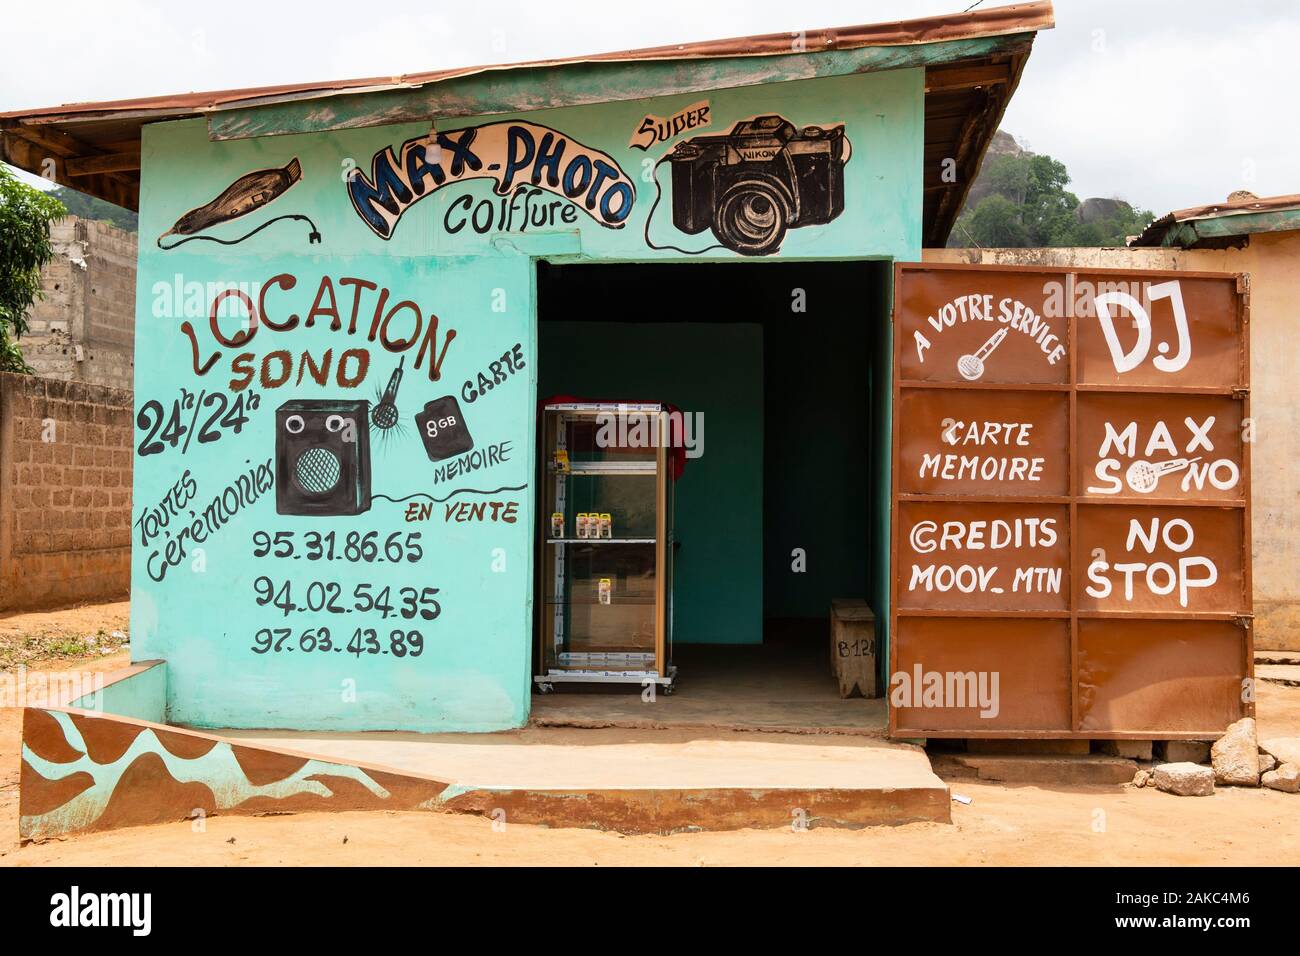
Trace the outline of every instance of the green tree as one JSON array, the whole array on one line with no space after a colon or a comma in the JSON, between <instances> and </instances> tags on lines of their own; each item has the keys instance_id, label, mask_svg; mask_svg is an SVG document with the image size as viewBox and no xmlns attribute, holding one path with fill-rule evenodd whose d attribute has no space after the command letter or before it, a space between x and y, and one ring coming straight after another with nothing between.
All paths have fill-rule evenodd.
<instances>
[{"instance_id":1,"label":"green tree","mask_svg":"<svg viewBox=\"0 0 1300 956\"><path fill-rule=\"evenodd\" d=\"M1034 245L1048 246L1066 244L1077 221L1075 213L1079 205L1078 197L1065 188L1070 180L1065 165L1047 155L1030 155L1029 160L1029 175L1030 186L1025 198L1025 215Z\"/></svg>"},{"instance_id":2,"label":"green tree","mask_svg":"<svg viewBox=\"0 0 1300 956\"><path fill-rule=\"evenodd\" d=\"M1017 204L1023 204L1030 189L1030 164L1022 161L1021 157L1013 155L1001 155L992 158L980 171L979 181L982 186L987 186L991 192L1007 198Z\"/></svg>"},{"instance_id":3,"label":"green tree","mask_svg":"<svg viewBox=\"0 0 1300 956\"><path fill-rule=\"evenodd\" d=\"M82 219L104 221L128 232L136 232L138 227L138 215L134 212L64 186L59 186L49 191L50 195L63 203L69 215L73 215Z\"/></svg>"},{"instance_id":4,"label":"green tree","mask_svg":"<svg viewBox=\"0 0 1300 956\"><path fill-rule=\"evenodd\" d=\"M981 247L1025 247L1033 244L1029 239L1029 234L1022 217L1022 207L1005 196L995 193L986 197L970 212L959 219L957 230L965 240Z\"/></svg>"},{"instance_id":5,"label":"green tree","mask_svg":"<svg viewBox=\"0 0 1300 956\"><path fill-rule=\"evenodd\" d=\"M67 213L63 204L39 190L20 182L7 168L0 166L0 371L32 372L19 351L16 341L27 329L26 315L36 300L42 297L40 270L53 256L50 235L50 224Z\"/></svg>"},{"instance_id":6,"label":"green tree","mask_svg":"<svg viewBox=\"0 0 1300 956\"><path fill-rule=\"evenodd\" d=\"M1111 215L1084 223L1080 215L1080 199L1067 188L1071 180L1065 165L1052 157L1025 151L994 156L985 163L971 192L978 198L961 212L949 242L955 246L977 245L981 247L1039 247L1124 245L1127 237L1142 231L1154 218L1151 213L1119 202Z\"/></svg>"}]
</instances>

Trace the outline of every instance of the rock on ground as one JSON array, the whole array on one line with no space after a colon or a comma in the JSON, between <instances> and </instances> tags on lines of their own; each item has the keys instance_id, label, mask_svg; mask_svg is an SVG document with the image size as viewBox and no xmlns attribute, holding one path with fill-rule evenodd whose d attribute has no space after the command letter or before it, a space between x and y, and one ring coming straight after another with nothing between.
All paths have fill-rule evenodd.
<instances>
[{"instance_id":1,"label":"rock on ground","mask_svg":"<svg viewBox=\"0 0 1300 956\"><path fill-rule=\"evenodd\" d=\"M1278 761L1272 756L1261 752L1259 759L1259 767L1261 775L1274 770L1279 766Z\"/></svg>"},{"instance_id":2,"label":"rock on ground","mask_svg":"<svg viewBox=\"0 0 1300 956\"><path fill-rule=\"evenodd\" d=\"M1147 770L1142 769L1137 771L1133 780L1133 786L1137 788L1142 788L1147 786L1150 781L1151 775Z\"/></svg>"},{"instance_id":3,"label":"rock on ground","mask_svg":"<svg viewBox=\"0 0 1300 956\"><path fill-rule=\"evenodd\" d=\"M1246 717L1231 724L1225 733L1211 748L1211 756L1215 781L1220 784L1250 786L1259 786L1258 743L1254 718Z\"/></svg>"},{"instance_id":4,"label":"rock on ground","mask_svg":"<svg viewBox=\"0 0 1300 956\"><path fill-rule=\"evenodd\" d=\"M1300 737L1274 737L1260 741L1259 748L1276 759L1279 764L1291 764L1300 765Z\"/></svg>"},{"instance_id":5,"label":"rock on ground","mask_svg":"<svg viewBox=\"0 0 1300 956\"><path fill-rule=\"evenodd\" d=\"M1262 786L1288 793L1300 793L1300 764L1283 764L1276 770L1270 771L1264 774L1261 780Z\"/></svg>"},{"instance_id":6,"label":"rock on ground","mask_svg":"<svg viewBox=\"0 0 1300 956\"><path fill-rule=\"evenodd\" d=\"M1153 775L1155 786L1162 791L1181 796L1208 796L1214 794L1215 774L1211 768L1187 762L1162 764L1155 767Z\"/></svg>"}]
</instances>

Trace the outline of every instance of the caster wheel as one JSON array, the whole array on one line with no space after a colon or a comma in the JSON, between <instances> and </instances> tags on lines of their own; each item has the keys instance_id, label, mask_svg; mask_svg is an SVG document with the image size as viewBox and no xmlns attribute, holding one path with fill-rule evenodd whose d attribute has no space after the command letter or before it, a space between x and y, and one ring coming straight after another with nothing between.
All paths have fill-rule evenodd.
<instances>
[{"instance_id":1,"label":"caster wheel","mask_svg":"<svg viewBox=\"0 0 1300 956\"><path fill-rule=\"evenodd\" d=\"M669 684L663 687L663 692L666 696L670 696L674 694L675 689L674 685Z\"/></svg>"},{"instance_id":2,"label":"caster wheel","mask_svg":"<svg viewBox=\"0 0 1300 956\"><path fill-rule=\"evenodd\" d=\"M553 692L554 688L553 684L547 683L538 684L538 691L543 694L548 694Z\"/></svg>"}]
</instances>

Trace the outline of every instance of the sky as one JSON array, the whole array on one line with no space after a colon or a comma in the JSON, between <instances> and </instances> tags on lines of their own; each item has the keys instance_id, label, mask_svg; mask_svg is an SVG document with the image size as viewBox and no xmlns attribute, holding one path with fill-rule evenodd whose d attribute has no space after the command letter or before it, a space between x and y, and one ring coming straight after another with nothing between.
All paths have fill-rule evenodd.
<instances>
[{"instance_id":1,"label":"sky","mask_svg":"<svg viewBox=\"0 0 1300 956\"><path fill-rule=\"evenodd\" d=\"M613 4L605 0L498 0L494 3L316 1L312 3L226 0L217 3L61 0L55 17L44 4L7 3L0 71L0 110L181 92L368 76L557 57L697 40L880 22L959 11L974 0L660 0ZM1294 95L1300 36L1300 0L1056 0L1056 29L1040 33L1002 126L1026 147L1065 162L1077 195L1119 197L1157 213L1223 200L1234 189L1247 189L1261 196L1300 192L1300 123Z\"/></svg>"}]
</instances>

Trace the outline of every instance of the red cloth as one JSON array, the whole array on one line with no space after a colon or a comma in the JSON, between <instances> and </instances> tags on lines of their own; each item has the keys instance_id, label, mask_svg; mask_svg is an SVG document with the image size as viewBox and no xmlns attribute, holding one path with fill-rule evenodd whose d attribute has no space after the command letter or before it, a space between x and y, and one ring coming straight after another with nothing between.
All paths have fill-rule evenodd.
<instances>
[{"instance_id":1,"label":"red cloth","mask_svg":"<svg viewBox=\"0 0 1300 956\"><path fill-rule=\"evenodd\" d=\"M569 395L554 395L540 401L538 406L539 414L550 404L609 404L613 405L658 404L668 413L677 417L680 422L682 414L678 408L668 403L645 400L613 399L597 399L580 397ZM668 449L668 457L670 465L670 475L674 481L678 480L684 471L687 459L685 446L680 444L669 444ZM669 439L671 442L673 429L669 428ZM684 437L684 426L682 427L679 437Z\"/></svg>"}]
</instances>

